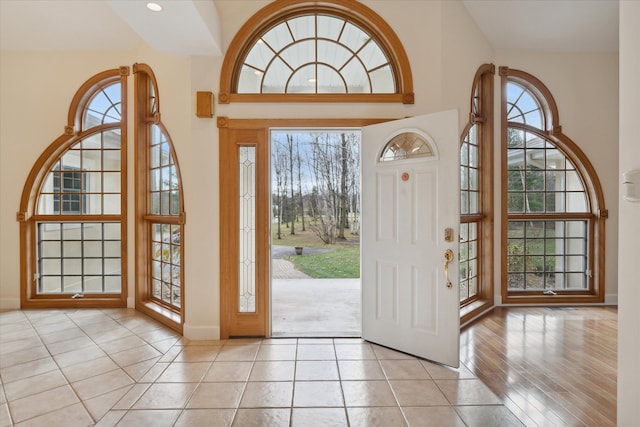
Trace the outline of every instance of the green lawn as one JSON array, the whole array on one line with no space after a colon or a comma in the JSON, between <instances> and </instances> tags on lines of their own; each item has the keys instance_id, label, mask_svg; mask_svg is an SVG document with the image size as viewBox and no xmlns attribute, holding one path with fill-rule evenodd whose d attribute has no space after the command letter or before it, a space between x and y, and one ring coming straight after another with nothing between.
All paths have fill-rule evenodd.
<instances>
[{"instance_id":1,"label":"green lawn","mask_svg":"<svg viewBox=\"0 0 640 427\"><path fill-rule=\"evenodd\" d=\"M318 254L294 256L287 257L288 260L292 261L297 269L314 278L360 278L360 251L358 245L341 246L339 245L325 245L325 247L336 248L331 252Z\"/></svg>"},{"instance_id":2,"label":"green lawn","mask_svg":"<svg viewBox=\"0 0 640 427\"><path fill-rule=\"evenodd\" d=\"M332 245L327 245L307 227L306 231L302 232L302 226L299 221L295 226L296 234L291 236L290 229L281 225L281 239L277 239L277 226L272 224L272 245L295 246L300 246L308 248L317 248L328 249L332 252L316 254L306 254L287 257L288 260L292 261L297 269L314 278L360 278L360 251L359 236L352 235L346 229L345 233L347 240L339 241Z\"/></svg>"}]
</instances>

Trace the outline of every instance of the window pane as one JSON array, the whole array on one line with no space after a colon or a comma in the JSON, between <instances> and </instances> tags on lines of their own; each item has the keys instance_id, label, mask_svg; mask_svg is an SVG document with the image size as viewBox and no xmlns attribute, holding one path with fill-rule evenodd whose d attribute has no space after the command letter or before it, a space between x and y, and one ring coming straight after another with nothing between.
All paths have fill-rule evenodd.
<instances>
[{"instance_id":1,"label":"window pane","mask_svg":"<svg viewBox=\"0 0 640 427\"><path fill-rule=\"evenodd\" d=\"M255 202L255 146L244 146L239 148L239 186L240 194L239 207L240 241L239 254L240 261L239 268L239 304L238 311L243 312L255 312L256 284L256 261L255 244L256 234L255 211L256 207Z\"/></svg>"}]
</instances>

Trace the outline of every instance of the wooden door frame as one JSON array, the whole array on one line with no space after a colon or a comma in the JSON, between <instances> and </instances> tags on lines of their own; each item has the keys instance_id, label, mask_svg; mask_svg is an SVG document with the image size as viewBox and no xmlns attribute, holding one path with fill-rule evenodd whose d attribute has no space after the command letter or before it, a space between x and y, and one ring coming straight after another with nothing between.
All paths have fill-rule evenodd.
<instances>
[{"instance_id":1,"label":"wooden door frame","mask_svg":"<svg viewBox=\"0 0 640 427\"><path fill-rule=\"evenodd\" d=\"M270 266L269 251L270 215L269 202L270 182L268 178L270 166L269 153L269 131L273 128L358 128L397 119L232 119L222 116L216 120L219 131L220 224L220 339L227 339L231 336L270 336ZM232 308L237 306L238 266L238 238L237 234L238 214L238 204L236 200L238 177L234 174L235 168L229 168L230 161L237 155L235 149L240 141L247 138L253 139L250 143L258 147L256 162L257 204L256 209L262 212L256 214L256 252L256 312L249 314L238 312Z\"/></svg>"}]
</instances>

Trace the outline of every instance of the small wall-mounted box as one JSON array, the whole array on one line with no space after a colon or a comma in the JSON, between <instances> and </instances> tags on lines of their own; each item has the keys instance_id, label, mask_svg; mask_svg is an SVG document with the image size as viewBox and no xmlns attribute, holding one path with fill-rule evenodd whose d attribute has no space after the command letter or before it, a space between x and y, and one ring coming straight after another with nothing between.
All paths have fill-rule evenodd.
<instances>
[{"instance_id":1,"label":"small wall-mounted box","mask_svg":"<svg viewBox=\"0 0 640 427\"><path fill-rule=\"evenodd\" d=\"M203 118L210 118L214 116L214 96L212 92L198 91L196 94L196 116Z\"/></svg>"},{"instance_id":2,"label":"small wall-mounted box","mask_svg":"<svg viewBox=\"0 0 640 427\"><path fill-rule=\"evenodd\" d=\"M640 202L640 169L636 169L623 173L623 196L624 200L631 202Z\"/></svg>"}]
</instances>

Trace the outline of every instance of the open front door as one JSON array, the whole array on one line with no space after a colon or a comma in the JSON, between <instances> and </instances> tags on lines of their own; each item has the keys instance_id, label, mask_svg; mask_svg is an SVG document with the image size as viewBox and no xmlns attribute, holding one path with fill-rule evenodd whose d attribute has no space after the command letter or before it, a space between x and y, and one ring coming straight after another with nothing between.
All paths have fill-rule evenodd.
<instances>
[{"instance_id":1,"label":"open front door","mask_svg":"<svg viewBox=\"0 0 640 427\"><path fill-rule=\"evenodd\" d=\"M367 340L430 360L456 367L459 363L459 291L458 287L459 165L458 115L456 110L438 113L363 127L361 148L362 212L361 232L362 240L362 337ZM447 252L451 263L444 260Z\"/></svg>"}]
</instances>

